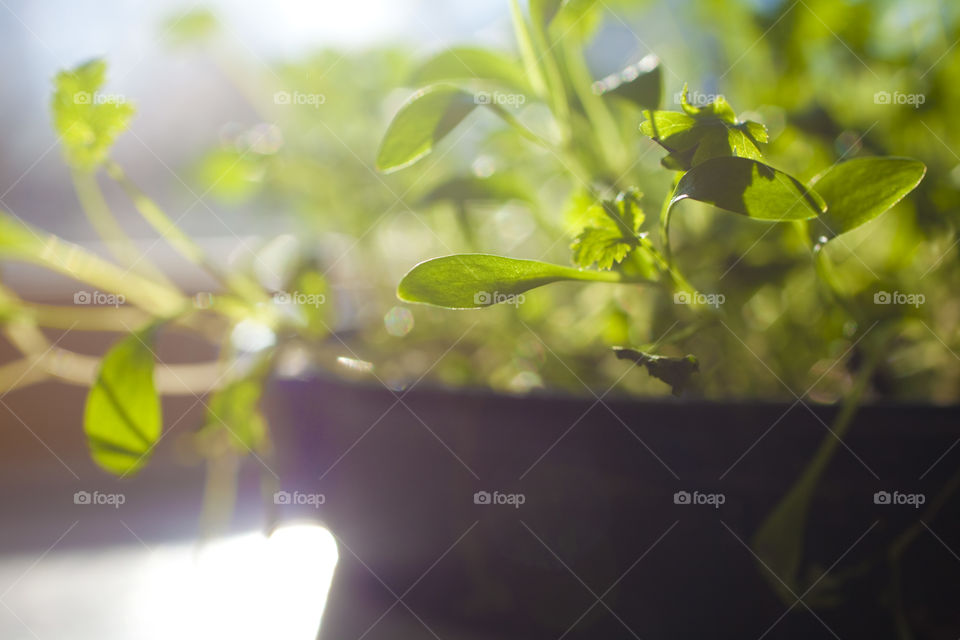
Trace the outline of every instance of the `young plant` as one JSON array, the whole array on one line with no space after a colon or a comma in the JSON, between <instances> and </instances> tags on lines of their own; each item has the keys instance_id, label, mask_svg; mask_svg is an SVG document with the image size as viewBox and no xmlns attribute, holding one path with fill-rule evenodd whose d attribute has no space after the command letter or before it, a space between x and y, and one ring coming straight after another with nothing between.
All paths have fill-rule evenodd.
<instances>
[{"instance_id":1,"label":"young plant","mask_svg":"<svg viewBox=\"0 0 960 640\"><path fill-rule=\"evenodd\" d=\"M826 247L892 208L921 182L927 168L911 158L866 156L839 160L807 183L769 164L760 149L769 139L765 125L739 116L721 95L703 104L691 105L684 85L679 111L661 110L662 76L658 62L653 58L594 83L583 61L582 38L564 36L591 8L586 4L531 1L528 20L513 1L513 15L524 72L518 75L517 65L496 52L450 49L425 64L417 78L427 82L402 106L385 133L377 163L383 172L398 171L423 159L477 107L491 111L522 139L546 149L568 173L574 208L580 208L580 224L571 239L571 265L479 253L462 253L429 259L414 266L400 281L396 295L403 301L454 309L478 309L505 302L535 288L562 281L609 283L614 286L653 286L696 311L693 320L673 306L679 336L690 336L724 320L724 312L687 277L671 249L670 223L673 213L683 214L683 201L691 200L768 225L792 226L804 242L827 303L838 307L855 323L866 316L857 297L836 275ZM874 322L882 326L862 345L868 353L828 437L798 481L756 534L753 546L775 574L788 583L773 585L788 603L790 592L803 592L802 534L812 496L821 474L847 429L872 375L898 329L902 315L889 315ZM633 164L623 158L627 148L617 136L627 127L634 127L665 150L660 165L674 174L653 226L647 223L637 185L623 182ZM650 335L651 347L612 346L618 358L635 361L679 395L701 364L695 355L672 356L655 353L658 341ZM520 90L552 117L552 138L536 133L499 104L491 104L488 96ZM642 118L627 123L617 122L613 114L633 114L614 105L621 100L642 108Z\"/></svg>"},{"instance_id":2,"label":"young plant","mask_svg":"<svg viewBox=\"0 0 960 640\"><path fill-rule=\"evenodd\" d=\"M3 332L23 357L2 367L0 382L6 390L50 378L90 387L83 420L91 455L101 468L122 478L136 473L148 462L162 435L161 395L194 395L206 408L206 425L195 435L195 447L209 459L209 487L221 493L207 498L207 504L229 499L233 465L223 462L241 455L269 456L271 448L266 422L258 407L264 382L271 374L277 351L292 340L315 340L328 332L326 308L320 304L296 304L285 291L278 292L258 281L253 270L226 269L212 259L151 199L141 191L109 154L115 139L126 130L135 108L118 97L101 95L107 64L97 59L58 74L51 102L53 120L82 208L115 260L111 261L29 225L12 214L0 212L0 258L36 264L92 287L97 297L109 296L115 308L99 307L89 291L78 291L74 306L51 306L20 299L10 288L0 287ZM118 184L145 221L188 262L217 282L217 292L183 291L150 261L148 251L139 250L115 218L100 187L101 174ZM155 352L158 340L167 332L189 333L211 344L219 354L212 362L172 365L160 363ZM99 361L48 341L43 328L79 331L110 331L125 334ZM323 275L314 268L294 262L287 283L297 296L323 301L327 292ZM235 338L252 328L271 339L252 349Z\"/></svg>"}]
</instances>

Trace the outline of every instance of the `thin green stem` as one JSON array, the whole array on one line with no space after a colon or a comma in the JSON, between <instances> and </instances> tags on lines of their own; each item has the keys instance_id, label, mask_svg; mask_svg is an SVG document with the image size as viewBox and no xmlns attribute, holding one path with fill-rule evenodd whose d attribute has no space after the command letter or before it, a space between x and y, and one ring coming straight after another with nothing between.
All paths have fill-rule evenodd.
<instances>
[{"instance_id":1,"label":"thin green stem","mask_svg":"<svg viewBox=\"0 0 960 640\"><path fill-rule=\"evenodd\" d=\"M109 176L117 182L129 197L140 214L165 240L187 259L201 268L221 285L252 304L264 302L266 297L261 288L253 281L238 274L232 274L225 272L209 260L206 254L191 238L178 228L165 212L130 179L117 163L110 161L105 165Z\"/></svg>"},{"instance_id":2,"label":"thin green stem","mask_svg":"<svg viewBox=\"0 0 960 640\"><path fill-rule=\"evenodd\" d=\"M173 284L138 249L117 221L105 199L94 173L72 169L71 176L78 199L87 218L108 249L122 266L139 272L166 285Z\"/></svg>"}]
</instances>

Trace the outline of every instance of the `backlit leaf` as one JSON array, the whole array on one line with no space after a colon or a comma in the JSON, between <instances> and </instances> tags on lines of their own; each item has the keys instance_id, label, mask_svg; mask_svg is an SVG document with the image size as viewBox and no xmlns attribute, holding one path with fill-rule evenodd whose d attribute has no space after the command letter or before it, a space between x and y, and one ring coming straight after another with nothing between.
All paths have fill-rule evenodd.
<instances>
[{"instance_id":1,"label":"backlit leaf","mask_svg":"<svg viewBox=\"0 0 960 640\"><path fill-rule=\"evenodd\" d=\"M116 475L127 475L136 471L145 464L153 447L159 438L162 430L162 416L160 402L154 383L154 357L151 349L155 328L147 331L130 335L113 346L103 359L96 379L87 396L84 418L84 427L92 457L99 466Z\"/></svg>"},{"instance_id":2,"label":"backlit leaf","mask_svg":"<svg viewBox=\"0 0 960 640\"><path fill-rule=\"evenodd\" d=\"M619 275L612 272L580 271L572 268L537 261L516 259L485 254L461 254L431 259L417 265L403 277L398 287L398 297L405 302L421 303L455 309L469 309L486 307L500 302L519 303L517 296L533 288L559 281L576 280L616 282L620 280Z\"/></svg>"},{"instance_id":3,"label":"backlit leaf","mask_svg":"<svg viewBox=\"0 0 960 640\"><path fill-rule=\"evenodd\" d=\"M381 172L389 173L409 166L433 151L435 145L463 120L478 105L474 95L450 85L439 84L427 87L416 92L400 109L391 122L381 144L377 158L377 167Z\"/></svg>"},{"instance_id":4,"label":"backlit leaf","mask_svg":"<svg viewBox=\"0 0 960 640\"><path fill-rule=\"evenodd\" d=\"M826 205L818 194L787 174L752 159L733 157L719 157L708 160L685 173L678 184L671 202L671 207L681 200L688 198L711 204L725 210L764 220L780 221L808 219L818 216L826 209Z\"/></svg>"}]
</instances>

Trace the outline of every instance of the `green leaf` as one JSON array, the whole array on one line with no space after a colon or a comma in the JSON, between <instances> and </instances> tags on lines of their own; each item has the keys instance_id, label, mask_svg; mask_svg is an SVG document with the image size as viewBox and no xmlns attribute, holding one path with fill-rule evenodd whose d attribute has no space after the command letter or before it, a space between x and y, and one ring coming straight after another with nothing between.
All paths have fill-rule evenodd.
<instances>
[{"instance_id":1,"label":"green leaf","mask_svg":"<svg viewBox=\"0 0 960 640\"><path fill-rule=\"evenodd\" d=\"M580 267L588 267L596 263L598 268L607 270L612 268L613 264L622 262L639 244L638 232L644 218L639 206L639 194L632 191L620 193L616 200L597 203L587 211L586 217L594 222L579 233L571 245L574 263Z\"/></svg>"},{"instance_id":2,"label":"green leaf","mask_svg":"<svg viewBox=\"0 0 960 640\"><path fill-rule=\"evenodd\" d=\"M660 356L624 347L613 347L618 359L625 359L633 361L646 367L650 375L670 385L673 395L679 396L688 385L693 374L699 372L699 364L697 358L692 355L677 357Z\"/></svg>"},{"instance_id":3,"label":"green leaf","mask_svg":"<svg viewBox=\"0 0 960 640\"><path fill-rule=\"evenodd\" d=\"M682 112L662 111L648 111L644 113L646 119L640 126L641 132L656 141L671 153L662 160L663 165L669 169L685 171L713 158L725 156L741 157L760 160L762 156L757 145L768 140L766 128L762 124L751 121L740 122L732 109L721 95L703 107L695 107L687 102L687 90L685 85L681 98Z\"/></svg>"},{"instance_id":4,"label":"green leaf","mask_svg":"<svg viewBox=\"0 0 960 640\"><path fill-rule=\"evenodd\" d=\"M638 244L637 239L625 238L618 229L590 227L582 231L575 239L571 245L573 252L573 260L576 265L587 268L596 262L598 268L608 270L612 268L614 264L622 262Z\"/></svg>"},{"instance_id":5,"label":"green leaf","mask_svg":"<svg viewBox=\"0 0 960 640\"><path fill-rule=\"evenodd\" d=\"M226 429L237 449L242 452L259 449L265 440L267 431L265 419L259 409L259 404L262 393L262 381L258 378L245 378L232 383L212 394L208 406L208 425L214 428L221 427Z\"/></svg>"},{"instance_id":6,"label":"green leaf","mask_svg":"<svg viewBox=\"0 0 960 640\"><path fill-rule=\"evenodd\" d=\"M826 213L820 217L828 237L834 237L847 232L875 218L894 206L920 183L927 170L922 162L908 158L892 157L864 157L850 160L837 164L813 180L811 184L824 199L828 207Z\"/></svg>"},{"instance_id":7,"label":"green leaf","mask_svg":"<svg viewBox=\"0 0 960 640\"><path fill-rule=\"evenodd\" d=\"M55 130L60 135L66 160L73 167L84 170L94 169L104 161L116 137L126 129L135 109L120 96L112 95L102 95L98 93L105 80L106 64L101 60L93 60L68 71L62 71L55 78L55 89L51 102Z\"/></svg>"},{"instance_id":8,"label":"green leaf","mask_svg":"<svg viewBox=\"0 0 960 640\"><path fill-rule=\"evenodd\" d=\"M684 112L689 115L700 119L707 118L716 118L729 124L737 124L737 119L736 114L725 98L721 95L716 96L712 101L705 105L699 107L692 105L688 102L688 86L685 84L681 93L681 107Z\"/></svg>"},{"instance_id":9,"label":"green leaf","mask_svg":"<svg viewBox=\"0 0 960 640\"><path fill-rule=\"evenodd\" d=\"M569 280L616 282L621 281L621 275L611 272L581 271L568 267L536 261L516 259L484 254L460 254L431 259L417 265L404 276L398 287L398 297L405 302L420 303L454 309L470 309L486 307L501 302L515 303L520 302L516 297L530 289L555 282Z\"/></svg>"},{"instance_id":10,"label":"green leaf","mask_svg":"<svg viewBox=\"0 0 960 640\"><path fill-rule=\"evenodd\" d=\"M634 103L643 109L657 109L660 105L662 93L662 71L658 58L654 55L650 54L619 72L610 75L594 83L593 89L596 94L619 97Z\"/></svg>"},{"instance_id":11,"label":"green leaf","mask_svg":"<svg viewBox=\"0 0 960 640\"><path fill-rule=\"evenodd\" d=\"M474 47L457 47L442 51L424 63L413 75L412 80L413 84L420 86L447 81L488 80L524 92L530 91L530 87L520 63L508 56L498 52Z\"/></svg>"},{"instance_id":12,"label":"green leaf","mask_svg":"<svg viewBox=\"0 0 960 640\"><path fill-rule=\"evenodd\" d=\"M162 419L160 400L154 385L154 359L151 347L156 330L156 325L143 332L131 335L114 345L103 359L96 379L87 397L84 419L84 427L93 459L102 468L114 474L124 476L139 470L145 463L153 447L161 435Z\"/></svg>"},{"instance_id":13,"label":"green leaf","mask_svg":"<svg viewBox=\"0 0 960 640\"><path fill-rule=\"evenodd\" d=\"M451 85L437 84L419 90L402 106L391 122L381 144L377 159L377 168L385 174L407 167L432 152L434 146L464 119L478 105L475 96Z\"/></svg>"},{"instance_id":14,"label":"green leaf","mask_svg":"<svg viewBox=\"0 0 960 640\"><path fill-rule=\"evenodd\" d=\"M752 159L733 157L719 157L708 160L685 173L678 184L670 204L671 209L677 202L687 198L707 203L726 210L758 219L776 221L801 220L815 217L826 211L826 205L818 194L787 174Z\"/></svg>"}]
</instances>

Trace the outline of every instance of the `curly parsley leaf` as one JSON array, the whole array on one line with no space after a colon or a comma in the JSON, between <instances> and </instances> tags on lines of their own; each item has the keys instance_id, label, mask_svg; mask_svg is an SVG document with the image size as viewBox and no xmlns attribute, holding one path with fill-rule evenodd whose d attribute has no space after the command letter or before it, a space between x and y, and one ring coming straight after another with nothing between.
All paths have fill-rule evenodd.
<instances>
[{"instance_id":1,"label":"curly parsley leaf","mask_svg":"<svg viewBox=\"0 0 960 640\"><path fill-rule=\"evenodd\" d=\"M55 78L55 89L51 102L55 129L61 137L67 163L78 169L93 170L104 161L117 136L127 129L129 121L135 112L134 107L121 96L100 94L106 75L106 62L96 59L83 64L72 70L62 71Z\"/></svg>"},{"instance_id":2,"label":"curly parsley leaf","mask_svg":"<svg viewBox=\"0 0 960 640\"><path fill-rule=\"evenodd\" d=\"M641 132L657 142L670 153L660 162L668 169L685 171L713 158L731 156L759 160L763 158L758 145L767 142L768 136L764 125L751 121L740 121L729 104L721 95L701 107L688 103L686 85L681 96L681 112L665 111L644 111L646 119L640 126Z\"/></svg>"},{"instance_id":3,"label":"curly parsley leaf","mask_svg":"<svg viewBox=\"0 0 960 640\"><path fill-rule=\"evenodd\" d=\"M598 268L609 271L615 263L621 263L639 244L640 237L639 232L644 216L639 204L639 194L634 191L620 193L614 201L605 201L592 205L584 215L593 222L584 228L575 238L571 246L574 264L585 269L596 263Z\"/></svg>"}]
</instances>

